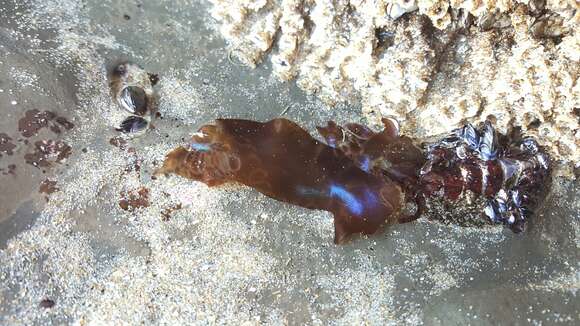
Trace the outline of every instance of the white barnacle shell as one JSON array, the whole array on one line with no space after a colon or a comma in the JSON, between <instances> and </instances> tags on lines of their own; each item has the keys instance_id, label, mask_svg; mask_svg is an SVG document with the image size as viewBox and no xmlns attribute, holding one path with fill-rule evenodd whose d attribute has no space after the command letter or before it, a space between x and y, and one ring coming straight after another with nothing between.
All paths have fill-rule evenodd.
<instances>
[{"instance_id":1,"label":"white barnacle shell","mask_svg":"<svg viewBox=\"0 0 580 326\"><path fill-rule=\"evenodd\" d=\"M415 0L399 0L392 3L388 3L386 7L386 11L390 18L397 19L406 13L417 11L418 7Z\"/></svg>"}]
</instances>

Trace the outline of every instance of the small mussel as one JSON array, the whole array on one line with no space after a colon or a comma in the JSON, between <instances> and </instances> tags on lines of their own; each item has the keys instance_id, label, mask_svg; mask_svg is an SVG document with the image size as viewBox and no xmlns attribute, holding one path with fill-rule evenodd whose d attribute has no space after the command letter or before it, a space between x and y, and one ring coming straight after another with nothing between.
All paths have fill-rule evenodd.
<instances>
[{"instance_id":1,"label":"small mussel","mask_svg":"<svg viewBox=\"0 0 580 326\"><path fill-rule=\"evenodd\" d=\"M132 63L127 62L116 65L110 75L110 81L111 93L115 102L124 110L132 115L123 119L115 129L124 133L136 133L146 130L152 118L154 117L157 110L157 99L153 87L158 82L158 77L147 72L137 65Z\"/></svg>"},{"instance_id":2,"label":"small mussel","mask_svg":"<svg viewBox=\"0 0 580 326\"><path fill-rule=\"evenodd\" d=\"M148 101L147 99L147 95L143 89L137 86L128 86L123 89L120 97L118 99L119 104L126 110L133 114L144 116L147 112L147 105Z\"/></svg>"},{"instance_id":3,"label":"small mussel","mask_svg":"<svg viewBox=\"0 0 580 326\"><path fill-rule=\"evenodd\" d=\"M129 134L130 133L137 133L145 130L147 127L149 123L145 118L138 116L129 116L129 117L123 120L118 127L115 128L115 130L125 133Z\"/></svg>"}]
</instances>

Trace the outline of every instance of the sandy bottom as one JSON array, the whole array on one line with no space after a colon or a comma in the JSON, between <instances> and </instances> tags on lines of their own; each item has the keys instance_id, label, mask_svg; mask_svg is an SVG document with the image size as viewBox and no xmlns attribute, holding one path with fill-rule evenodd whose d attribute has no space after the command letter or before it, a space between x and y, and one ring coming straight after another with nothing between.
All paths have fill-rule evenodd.
<instances>
[{"instance_id":1,"label":"sandy bottom","mask_svg":"<svg viewBox=\"0 0 580 326\"><path fill-rule=\"evenodd\" d=\"M10 136L16 145L12 155L0 156L0 169L16 164L14 173L0 174L0 324L81 324L194 323L345 324L366 322L370 324L493 324L578 322L580 311L578 301L580 248L579 182L556 179L544 210L532 220L526 233L517 236L500 228L480 230L445 226L423 221L395 226L376 236L356 239L344 246L333 245L332 218L324 212L310 211L273 201L245 187L224 187L214 189L176 177L152 179L151 174L168 150L182 143L200 125L217 117L239 117L264 120L283 114L310 129L329 120L363 122L360 108L341 106L331 109L297 89L294 84L277 82L267 65L251 71L228 59L228 53L207 12L207 4L196 1L106 1L4 1L0 10L0 107L5 118L0 123L0 131ZM119 148L110 144L120 112L109 96L105 68L120 58L128 58L159 74L160 110L163 118L154 121L155 129ZM50 110L70 120L76 127L58 134L44 129L25 143L17 122L31 109ZM24 156L35 148L32 142L48 138L63 141L72 146L72 156L41 169L25 163ZM147 188L149 206L126 211L119 204L125 193ZM39 184L46 179L57 182L53 194L39 194Z\"/></svg>"}]
</instances>

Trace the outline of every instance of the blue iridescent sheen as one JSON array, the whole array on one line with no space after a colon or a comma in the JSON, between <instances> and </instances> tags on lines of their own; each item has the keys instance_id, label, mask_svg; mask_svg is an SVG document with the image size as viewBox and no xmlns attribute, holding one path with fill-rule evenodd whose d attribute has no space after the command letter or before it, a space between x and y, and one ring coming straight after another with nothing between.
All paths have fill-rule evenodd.
<instances>
[{"instance_id":1,"label":"blue iridescent sheen","mask_svg":"<svg viewBox=\"0 0 580 326\"><path fill-rule=\"evenodd\" d=\"M189 146L193 150L201 152L206 152L210 150L211 148L209 144L199 143L192 142Z\"/></svg>"},{"instance_id":2,"label":"blue iridescent sheen","mask_svg":"<svg viewBox=\"0 0 580 326\"><path fill-rule=\"evenodd\" d=\"M346 190L343 186L332 184L330 186L329 193L331 197L336 198L342 201L352 214L359 216L363 213L364 206L362 202L354 195L350 192Z\"/></svg>"},{"instance_id":3,"label":"blue iridescent sheen","mask_svg":"<svg viewBox=\"0 0 580 326\"><path fill-rule=\"evenodd\" d=\"M378 197L376 193L368 189L365 189L364 194L364 202L366 207L369 208L373 208L380 204L379 198Z\"/></svg>"},{"instance_id":4,"label":"blue iridescent sheen","mask_svg":"<svg viewBox=\"0 0 580 326\"><path fill-rule=\"evenodd\" d=\"M365 155L366 156L363 156L359 166L363 171L368 172L370 171L371 166L371 162L369 157Z\"/></svg>"}]
</instances>

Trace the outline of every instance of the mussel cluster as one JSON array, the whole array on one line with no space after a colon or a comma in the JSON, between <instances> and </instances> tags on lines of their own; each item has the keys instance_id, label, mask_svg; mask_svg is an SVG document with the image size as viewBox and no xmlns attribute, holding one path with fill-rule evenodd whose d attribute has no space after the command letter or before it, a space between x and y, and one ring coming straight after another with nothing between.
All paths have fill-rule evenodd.
<instances>
[{"instance_id":1,"label":"mussel cluster","mask_svg":"<svg viewBox=\"0 0 580 326\"><path fill-rule=\"evenodd\" d=\"M426 162L419 172L420 191L425 207L425 214L428 218L463 225L504 224L515 232L522 232L526 220L537 206L539 197L549 183L550 158L534 139L522 136L517 129L510 135L502 135L497 133L490 122L486 121L478 130L470 124L455 130L449 136L426 147Z\"/></svg>"},{"instance_id":2,"label":"mussel cluster","mask_svg":"<svg viewBox=\"0 0 580 326\"><path fill-rule=\"evenodd\" d=\"M153 87L159 81L156 75L148 73L136 64L126 62L116 65L110 74L110 85L112 97L119 107L129 113L130 115L126 117L117 125L115 129L120 132L127 134L137 134L146 130L157 112L157 101Z\"/></svg>"}]
</instances>

